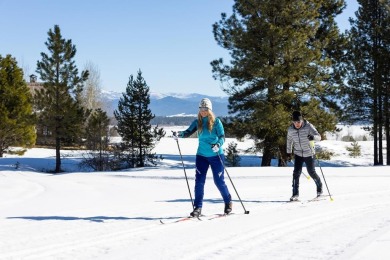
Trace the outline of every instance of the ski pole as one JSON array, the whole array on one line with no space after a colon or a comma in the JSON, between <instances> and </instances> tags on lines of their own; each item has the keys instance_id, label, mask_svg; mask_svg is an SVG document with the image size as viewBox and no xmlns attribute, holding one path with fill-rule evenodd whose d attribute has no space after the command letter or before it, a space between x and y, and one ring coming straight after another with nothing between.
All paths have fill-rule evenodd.
<instances>
[{"instance_id":1,"label":"ski pole","mask_svg":"<svg viewBox=\"0 0 390 260\"><path fill-rule=\"evenodd\" d=\"M249 211L246 210L242 201L238 193L228 172L218 152L217 154L222 165L232 185L237 195L244 210L244 214L249 214Z\"/></svg>"},{"instance_id":2,"label":"ski pole","mask_svg":"<svg viewBox=\"0 0 390 260\"><path fill-rule=\"evenodd\" d=\"M320 164L320 162L315 153L315 144L314 140L310 140L310 145L312 152L313 156L317 161L317 163L321 171L326 187L328 191L329 196L331 201L333 201L333 199L331 195L325 178L322 168Z\"/></svg>"},{"instance_id":3,"label":"ski pole","mask_svg":"<svg viewBox=\"0 0 390 260\"><path fill-rule=\"evenodd\" d=\"M320 164L320 162L316 157L318 165L321 171L325 184L328 191L329 196L331 201L333 201L333 199L331 195L326 181L322 168Z\"/></svg>"},{"instance_id":4,"label":"ski pole","mask_svg":"<svg viewBox=\"0 0 390 260\"><path fill-rule=\"evenodd\" d=\"M310 176L307 176L302 170L301 173L309 180L310 180ZM295 162L291 160L291 161L293 164L294 166L295 164Z\"/></svg>"},{"instance_id":5,"label":"ski pole","mask_svg":"<svg viewBox=\"0 0 390 260\"><path fill-rule=\"evenodd\" d=\"M302 170L302 174L309 180L310 180L310 176L307 176Z\"/></svg>"},{"instance_id":6,"label":"ski pole","mask_svg":"<svg viewBox=\"0 0 390 260\"><path fill-rule=\"evenodd\" d=\"M183 168L186 181L187 185L187 186L191 200L193 210L194 208L194 203L190 189L190 188L187 176L186 171L184 164L184 163L181 151L178 140L177 138L176 140L179 152L180 155ZM172 130L173 136L177 137L177 133L173 131Z\"/></svg>"}]
</instances>

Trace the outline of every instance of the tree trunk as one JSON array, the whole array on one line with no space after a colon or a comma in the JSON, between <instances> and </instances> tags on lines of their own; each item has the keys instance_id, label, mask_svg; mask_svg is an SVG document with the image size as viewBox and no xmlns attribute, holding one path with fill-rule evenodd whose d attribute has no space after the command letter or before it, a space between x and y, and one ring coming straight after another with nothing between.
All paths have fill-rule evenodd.
<instances>
[{"instance_id":1,"label":"tree trunk","mask_svg":"<svg viewBox=\"0 0 390 260\"><path fill-rule=\"evenodd\" d=\"M376 86L374 81L373 92L373 106L372 110L373 120L373 127L374 147L374 165L378 165L379 164L378 155L378 120L379 122L378 115L378 102L377 91Z\"/></svg>"},{"instance_id":2,"label":"tree trunk","mask_svg":"<svg viewBox=\"0 0 390 260\"><path fill-rule=\"evenodd\" d=\"M281 145L283 146L279 146L279 152L280 156L278 162L278 167L283 167L287 166L287 159L286 161L287 156L286 149L286 145Z\"/></svg>"},{"instance_id":3,"label":"tree trunk","mask_svg":"<svg viewBox=\"0 0 390 260\"><path fill-rule=\"evenodd\" d=\"M386 148L386 157L387 165L390 165L390 144L389 146L390 138L390 110L389 103L390 99L389 95L390 93L390 89L389 82L385 88L386 90L384 97L385 96L384 100L385 100L384 108L385 110L385 138L387 143Z\"/></svg>"},{"instance_id":4,"label":"tree trunk","mask_svg":"<svg viewBox=\"0 0 390 260\"><path fill-rule=\"evenodd\" d=\"M379 155L378 161L379 165L383 165L383 104L382 99L383 101L383 95L381 89L383 88L380 86L378 86L378 93L379 91L378 98L378 134L379 148L378 146L379 151L377 152L379 152L378 157Z\"/></svg>"},{"instance_id":5,"label":"tree trunk","mask_svg":"<svg viewBox=\"0 0 390 260\"><path fill-rule=\"evenodd\" d=\"M375 121L374 122L373 130L374 144L374 149L373 147L374 151L374 165L378 165L378 141L377 134L378 136L377 131L377 125Z\"/></svg>"},{"instance_id":6,"label":"tree trunk","mask_svg":"<svg viewBox=\"0 0 390 260\"><path fill-rule=\"evenodd\" d=\"M265 150L263 154L261 166L263 167L264 166L271 166L272 156L271 152L266 150Z\"/></svg>"},{"instance_id":7,"label":"tree trunk","mask_svg":"<svg viewBox=\"0 0 390 260\"><path fill-rule=\"evenodd\" d=\"M386 143L387 141L386 148L386 159L387 163L385 164L390 165L390 144L389 146L390 138L390 132L389 128L390 122L390 120L387 116L386 121L385 131L386 133Z\"/></svg>"},{"instance_id":8,"label":"tree trunk","mask_svg":"<svg viewBox=\"0 0 390 260\"><path fill-rule=\"evenodd\" d=\"M265 144L262 160L261 166L271 166L271 162L273 157L272 152L272 147L266 137L266 140L264 140Z\"/></svg>"},{"instance_id":9,"label":"tree trunk","mask_svg":"<svg viewBox=\"0 0 390 260\"><path fill-rule=\"evenodd\" d=\"M60 139L59 137L56 137L56 164L55 173L60 173L61 171L61 165L60 150L61 146Z\"/></svg>"}]
</instances>

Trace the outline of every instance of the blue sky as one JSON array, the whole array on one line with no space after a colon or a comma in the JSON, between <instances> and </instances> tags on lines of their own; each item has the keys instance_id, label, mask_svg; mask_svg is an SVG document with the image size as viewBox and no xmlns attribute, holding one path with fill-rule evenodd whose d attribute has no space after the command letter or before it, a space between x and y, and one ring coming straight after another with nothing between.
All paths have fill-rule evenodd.
<instances>
[{"instance_id":1,"label":"blue sky","mask_svg":"<svg viewBox=\"0 0 390 260\"><path fill-rule=\"evenodd\" d=\"M35 74L36 62L41 59L40 52L49 52L44 44L47 40L47 32L56 24L60 26L63 37L70 40L76 45L77 53L75 58L80 72L89 61L99 68L103 89L121 92L125 90L130 75L136 75L139 68L152 92L167 93L197 93L214 96L227 96L222 90L220 82L212 78L210 61L222 57L228 59L228 52L217 45L212 32L212 24L219 21L221 12L231 13L234 0L109 0L70 0L64 1L42 0L0 0L1 19L0 28L0 55L10 54L18 60L20 66L29 74ZM346 10L337 20L342 31L349 28L348 18L357 10L356 0L346 0L348 6Z\"/></svg>"}]
</instances>

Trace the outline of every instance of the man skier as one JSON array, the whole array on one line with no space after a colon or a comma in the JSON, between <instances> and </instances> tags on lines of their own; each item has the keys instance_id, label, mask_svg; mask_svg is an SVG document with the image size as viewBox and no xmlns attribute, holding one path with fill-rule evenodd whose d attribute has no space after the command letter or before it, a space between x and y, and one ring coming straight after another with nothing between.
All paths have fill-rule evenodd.
<instances>
[{"instance_id":1,"label":"man skier","mask_svg":"<svg viewBox=\"0 0 390 260\"><path fill-rule=\"evenodd\" d=\"M299 201L299 179L302 171L303 163L305 163L307 170L309 174L313 179L316 185L317 189L317 196L320 196L323 192L322 187L322 183L320 178L317 174L315 170L315 156L314 141L321 141L321 136L313 125L306 120L303 119L302 114L298 111L294 111L292 115L292 123L289 127L287 133L287 156L290 161L292 158L292 152L294 152L294 166L292 188L292 196L289 201Z\"/></svg>"}]
</instances>

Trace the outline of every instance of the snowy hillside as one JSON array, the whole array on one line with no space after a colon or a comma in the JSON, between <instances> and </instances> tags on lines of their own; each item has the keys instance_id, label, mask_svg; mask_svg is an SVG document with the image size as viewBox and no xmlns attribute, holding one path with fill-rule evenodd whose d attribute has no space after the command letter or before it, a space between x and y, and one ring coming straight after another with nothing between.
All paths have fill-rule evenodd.
<instances>
[{"instance_id":1,"label":"snowy hillside","mask_svg":"<svg viewBox=\"0 0 390 260\"><path fill-rule=\"evenodd\" d=\"M191 210L191 200L184 176L188 176L192 197L194 182L194 155L197 144L197 139L180 139L179 143L185 164L184 172L176 142L170 138L164 138L154 150L165 157L160 167L152 167L116 172L104 172L100 173L80 172L76 165L80 157L76 152L64 151L63 165L70 172L56 175L39 172L54 167L54 150L40 149L31 149L22 157L8 155L0 160L0 259L212 259L269 259L274 260L301 259L390 259L390 166L372 167L372 142L361 142L365 155L351 160L345 150L347 143L333 140L320 142L319 145L333 149L337 155L331 162L321 162L321 167L316 170L323 180L322 170L333 198L315 202L307 202L316 195L314 182L302 176L300 193L302 202L290 204L292 167L259 167L259 156L242 154L242 161L245 167L228 167L227 171L233 182L243 203L239 199L227 175L226 180L234 200L232 216L211 219L216 213L222 213L223 203L209 172L206 186L202 220L191 220L172 223L188 215ZM250 140L239 142L239 149L245 149L251 145ZM244 208L251 212L244 215Z\"/></svg>"}]
</instances>

